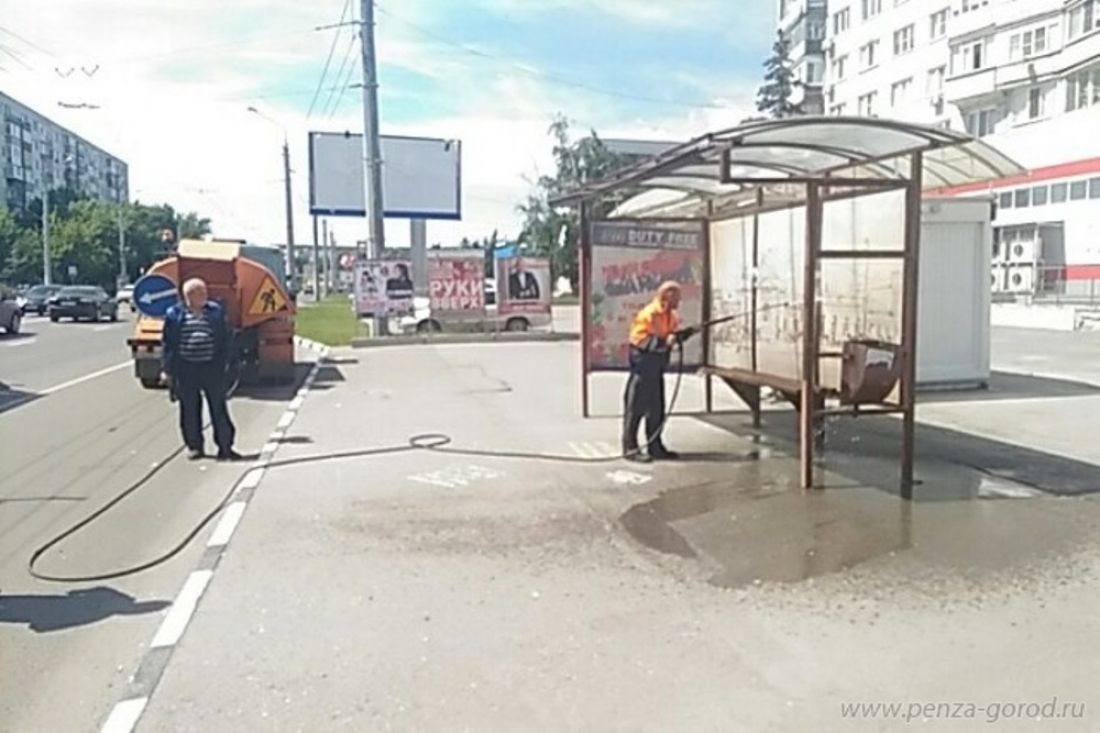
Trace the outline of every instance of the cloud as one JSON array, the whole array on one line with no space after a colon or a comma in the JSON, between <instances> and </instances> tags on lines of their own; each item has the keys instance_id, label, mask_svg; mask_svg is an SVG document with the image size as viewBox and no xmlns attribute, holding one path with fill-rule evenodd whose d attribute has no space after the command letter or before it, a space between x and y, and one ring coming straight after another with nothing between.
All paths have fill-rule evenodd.
<instances>
[{"instance_id":1,"label":"cloud","mask_svg":"<svg viewBox=\"0 0 1100 733\"><path fill-rule=\"evenodd\" d=\"M129 162L133 198L163 201L213 217L218 234L268 241L283 241L282 130L245 110L256 105L287 129L293 168L296 240L310 242L306 140L309 130L362 130L359 88L331 93L340 103L332 116L323 113L330 92L323 92L312 120L306 115L333 34L312 29L337 21L344 1L196 0L172 4L154 0L55 0L49 3L21 3L4 13L3 25L53 53L47 54L5 36L1 39L25 57L35 71L13 68L0 75L5 91ZM513 236L521 223L514 206L524 200L532 177L551 168L548 124L559 110L575 121L578 134L594 127L604 136L682 139L735 123L748 113L755 85L738 70L681 65L670 59L636 58L633 80L643 80L653 98L691 98L714 103L719 109L699 109L634 99L611 72L576 79L573 69L557 77L558 58L519 55L485 44L466 47L463 26L429 0L386 1L416 25L444 22L443 41L385 16L379 17L383 132L457 138L463 140L463 222L429 224L429 239L446 243L489 235L494 229ZM541 6L588 17L597 12L657 32L705 19L718 3L696 0L673 4L612 0L605 4L579 0L479 0L484 12L538 14ZM365 222L344 220L333 225L343 243L364 238ZM351 35L346 28L340 34L326 87L330 87ZM407 224L392 221L386 228L394 245L407 242ZM78 72L61 79L52 68L101 67L91 79ZM522 45L525 33L551 33L537 24L514 29L512 41ZM63 110L57 101L96 103L99 111ZM358 53L353 49L351 82L359 82Z\"/></svg>"}]
</instances>

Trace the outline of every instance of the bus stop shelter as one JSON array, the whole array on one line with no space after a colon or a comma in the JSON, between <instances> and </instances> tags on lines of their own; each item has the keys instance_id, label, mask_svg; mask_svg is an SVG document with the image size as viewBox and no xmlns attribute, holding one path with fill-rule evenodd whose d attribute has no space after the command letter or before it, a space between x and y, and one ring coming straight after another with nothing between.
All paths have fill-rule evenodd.
<instances>
[{"instance_id":1,"label":"bus stop shelter","mask_svg":"<svg viewBox=\"0 0 1100 733\"><path fill-rule=\"evenodd\" d=\"M699 368L709 377L718 376L750 406L759 425L761 387L767 387L789 399L799 411L800 478L804 489L815 486L815 450L820 448L826 416L893 413L902 417L901 490L906 499L912 496L914 462L917 313L922 193L926 190L987 182L1021 172L1020 166L990 146L961 133L929 126L860 117L802 117L749 123L701 137L552 199L553 206L579 206L585 406L589 373L616 361L589 347L606 292L594 294L593 283L607 272L625 273L632 290L650 269L601 264L602 246L690 246L699 239L702 265L700 319L705 323L723 316L740 321L721 335L704 328Z\"/></svg>"}]
</instances>

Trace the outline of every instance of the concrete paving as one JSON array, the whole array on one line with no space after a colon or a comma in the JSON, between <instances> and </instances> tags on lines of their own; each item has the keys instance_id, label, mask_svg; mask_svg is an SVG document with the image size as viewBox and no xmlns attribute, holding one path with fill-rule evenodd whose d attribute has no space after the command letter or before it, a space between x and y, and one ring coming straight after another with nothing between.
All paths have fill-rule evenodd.
<instances>
[{"instance_id":1,"label":"concrete paving","mask_svg":"<svg viewBox=\"0 0 1100 733\"><path fill-rule=\"evenodd\" d=\"M205 533L177 557L148 572L118 580L81 583L47 583L31 579L25 565L34 548L109 501L179 446L176 411L164 392L143 391L124 364L129 324L51 324L45 319L27 319L28 340L15 347L0 338L0 379L8 388L0 391L0 731L95 731L122 693L183 581L202 553ZM147 486L43 558L41 570L64 575L94 574L123 567L162 553L184 536L222 497L242 468L208 461L192 463L179 459L167 465ZM293 388L270 388L243 393L231 403L242 452L257 451L293 393Z\"/></svg>"},{"instance_id":2,"label":"concrete paving","mask_svg":"<svg viewBox=\"0 0 1100 733\"><path fill-rule=\"evenodd\" d=\"M324 368L277 456L279 460L381 445L394 453L295 465L268 472L139 725L140 730L905 730L905 719L935 719L943 730L970 730L997 717L999 730L1035 730L1028 703L1069 718L1043 722L1055 731L1099 729L1097 587L1100 504L1094 500L1093 431L1078 434L1075 459L1034 445L1025 453L995 437L931 424L922 429L919 502L897 500L894 421L837 423L829 439L821 492L798 491L789 412L769 413L766 430L752 431L743 412L673 419L668 443L686 453L684 462L643 467L597 459L615 454L620 376L593 379L595 420L580 420L576 343L414 347L344 353ZM1023 404L1071 403L1077 386L1008 383L1016 397L1001 402L1003 410ZM988 433L1013 413L980 414L973 397L936 403L943 421L968 413ZM401 452L410 434L453 435L450 452ZM900 703L897 714L843 711L847 703ZM684 409L699 410L702 389L694 379L684 387ZM556 458L491 455L499 451L544 453ZM720 405L737 405L720 390Z\"/></svg>"}]
</instances>

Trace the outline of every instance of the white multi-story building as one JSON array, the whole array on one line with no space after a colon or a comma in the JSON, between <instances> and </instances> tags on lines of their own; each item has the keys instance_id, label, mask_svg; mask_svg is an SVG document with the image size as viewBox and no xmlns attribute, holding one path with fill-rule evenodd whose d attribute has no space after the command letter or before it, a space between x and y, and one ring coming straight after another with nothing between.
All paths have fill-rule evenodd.
<instances>
[{"instance_id":1,"label":"white multi-story building","mask_svg":"<svg viewBox=\"0 0 1100 733\"><path fill-rule=\"evenodd\" d=\"M0 92L0 169L0 205L13 210L22 210L36 199L40 199L44 191L69 188L91 198L124 201L128 200L128 168L126 163L10 97Z\"/></svg>"},{"instance_id":2,"label":"white multi-story building","mask_svg":"<svg viewBox=\"0 0 1100 733\"><path fill-rule=\"evenodd\" d=\"M966 130L1004 151L1029 169L1028 175L981 187L997 199L994 286L1024 292L1051 290L1071 292L1100 277L1100 0L829 0L826 32L824 94L827 113L891 117ZM973 188L948 191L959 195L974 192Z\"/></svg>"},{"instance_id":3,"label":"white multi-story building","mask_svg":"<svg viewBox=\"0 0 1100 733\"><path fill-rule=\"evenodd\" d=\"M792 69L796 82L795 101L800 104L805 114L820 114L824 113L823 92L823 83L825 72L825 62L823 45L826 32L827 0L779 0L779 30L789 42Z\"/></svg>"}]
</instances>

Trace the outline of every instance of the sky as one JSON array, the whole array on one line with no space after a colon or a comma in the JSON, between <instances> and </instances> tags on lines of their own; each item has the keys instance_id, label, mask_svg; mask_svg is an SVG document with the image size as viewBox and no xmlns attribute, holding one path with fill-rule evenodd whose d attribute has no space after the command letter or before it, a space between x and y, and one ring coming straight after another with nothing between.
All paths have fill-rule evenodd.
<instances>
[{"instance_id":1,"label":"sky","mask_svg":"<svg viewBox=\"0 0 1100 733\"><path fill-rule=\"evenodd\" d=\"M309 131L362 132L359 48L354 27L320 28L358 19L359 0L0 0L0 89L129 163L131 198L197 211L213 219L215 235L268 243L285 241L281 146L285 134L290 143L296 241L311 242L307 141ZM506 240L518 234L522 220L516 209L538 175L553 172L548 125L560 112L580 135L591 129L606 137L680 141L733 124L750 115L774 29L774 3L769 0L379 0L375 3L381 132L462 140L462 221L429 223L428 241L448 245L497 233ZM366 238L363 219L337 219L331 223L341 245ZM408 222L393 219L385 225L388 246L407 246Z\"/></svg>"}]
</instances>

